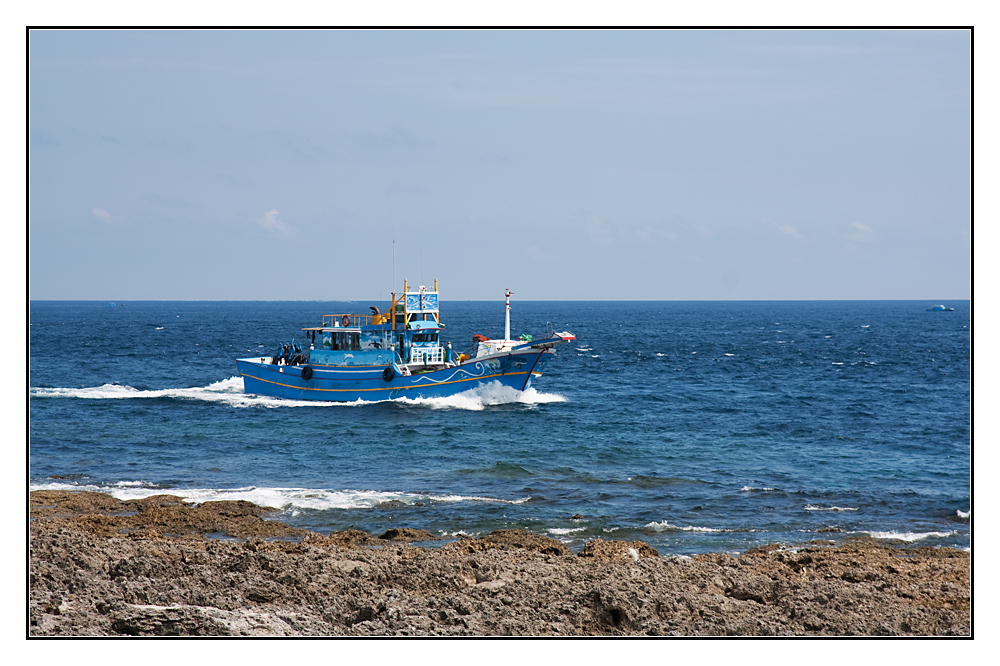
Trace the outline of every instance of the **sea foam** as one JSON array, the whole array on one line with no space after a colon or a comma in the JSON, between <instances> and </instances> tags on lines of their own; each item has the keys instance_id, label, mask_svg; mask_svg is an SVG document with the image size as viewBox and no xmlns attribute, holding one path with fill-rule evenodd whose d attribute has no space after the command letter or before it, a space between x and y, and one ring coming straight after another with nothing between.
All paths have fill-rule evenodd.
<instances>
[{"instance_id":1,"label":"sea foam","mask_svg":"<svg viewBox=\"0 0 1000 666\"><path fill-rule=\"evenodd\" d=\"M837 512L844 511L857 511L857 508L847 507L838 507L836 506L824 507L816 505L807 505L802 508L807 511L833 511Z\"/></svg>"},{"instance_id":2,"label":"sea foam","mask_svg":"<svg viewBox=\"0 0 1000 666\"><path fill-rule=\"evenodd\" d=\"M725 532L731 530L727 530L697 526L677 526L665 521L660 522L650 522L644 527L656 531L679 531L702 532Z\"/></svg>"},{"instance_id":3,"label":"sea foam","mask_svg":"<svg viewBox=\"0 0 1000 666\"><path fill-rule=\"evenodd\" d=\"M478 411L490 406L494 406L506 404L515 404L534 405L568 401L563 395L539 392L532 387L522 391L500 384L497 380L451 396L436 398L399 398L391 402L428 406L434 409L458 409Z\"/></svg>"},{"instance_id":4,"label":"sea foam","mask_svg":"<svg viewBox=\"0 0 1000 666\"><path fill-rule=\"evenodd\" d=\"M166 494L173 495L194 503L224 500L233 501L244 500L260 506L267 506L288 511L307 509L316 510L373 508L386 502L395 501L411 505L417 503L450 503L473 502L517 505L530 501L530 496L513 500L482 496L451 495L367 490L340 490L293 488L260 488L253 486L232 489L164 488L137 481L133 482L118 482L112 486L82 485L58 482L31 484L29 490L68 490L102 492L121 500L141 499L155 495Z\"/></svg>"},{"instance_id":5,"label":"sea foam","mask_svg":"<svg viewBox=\"0 0 1000 666\"><path fill-rule=\"evenodd\" d=\"M354 407L382 403L394 403L420 405L436 409L459 409L477 411L490 406L515 403L527 405L534 405L567 401L563 395L540 392L531 387L522 392L494 381L455 395L441 398L399 398L394 400L339 402L294 400L244 393L242 377L234 376L203 387L142 390L127 385L107 384L97 387L73 388L51 388L33 387L29 389L29 396L41 398L71 398L95 400L120 399L184 399L219 403L239 408L255 407L272 408L297 407Z\"/></svg>"},{"instance_id":6,"label":"sea foam","mask_svg":"<svg viewBox=\"0 0 1000 666\"><path fill-rule=\"evenodd\" d=\"M183 399L226 404L236 407L262 406L266 407L289 406L288 403L314 404L306 401L287 401L245 394L243 390L243 381L241 377L233 376L203 387L142 390L127 385L113 384L106 384L96 387L72 388L47 388L33 387L29 389L29 396L40 398L71 398L93 400L136 399Z\"/></svg>"},{"instance_id":7,"label":"sea foam","mask_svg":"<svg viewBox=\"0 0 1000 666\"><path fill-rule=\"evenodd\" d=\"M912 532L898 532L892 531L886 532L866 531L871 537L879 539L893 539L911 542L934 537L949 537L957 534L957 531L943 532L922 532L918 533Z\"/></svg>"}]
</instances>

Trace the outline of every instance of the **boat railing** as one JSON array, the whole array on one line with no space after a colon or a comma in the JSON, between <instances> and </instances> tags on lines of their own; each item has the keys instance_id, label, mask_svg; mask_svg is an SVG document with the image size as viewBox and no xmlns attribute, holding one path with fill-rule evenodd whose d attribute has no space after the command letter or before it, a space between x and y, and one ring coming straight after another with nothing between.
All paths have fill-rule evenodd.
<instances>
[{"instance_id":1,"label":"boat railing","mask_svg":"<svg viewBox=\"0 0 1000 666\"><path fill-rule=\"evenodd\" d=\"M412 347L410 355L410 363L419 363L427 365L444 363L444 349L438 345L437 347Z\"/></svg>"},{"instance_id":2,"label":"boat railing","mask_svg":"<svg viewBox=\"0 0 1000 666\"><path fill-rule=\"evenodd\" d=\"M356 314L345 313L341 314L334 314L322 315L322 328L333 328L337 327L346 328L357 328L364 326L375 324L388 323L389 317L389 313L375 315L371 314Z\"/></svg>"}]
</instances>

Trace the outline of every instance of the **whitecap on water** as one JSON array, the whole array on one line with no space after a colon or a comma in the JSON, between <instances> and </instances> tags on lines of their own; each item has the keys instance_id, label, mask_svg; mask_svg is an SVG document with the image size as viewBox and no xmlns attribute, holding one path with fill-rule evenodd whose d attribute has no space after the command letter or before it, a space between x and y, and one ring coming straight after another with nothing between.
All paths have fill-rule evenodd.
<instances>
[{"instance_id":1,"label":"whitecap on water","mask_svg":"<svg viewBox=\"0 0 1000 666\"><path fill-rule=\"evenodd\" d=\"M943 532L900 532L890 531L886 532L870 531L863 531L874 538L881 539L891 539L911 542L933 537L949 537L957 534L957 531Z\"/></svg>"},{"instance_id":2,"label":"whitecap on water","mask_svg":"<svg viewBox=\"0 0 1000 666\"><path fill-rule=\"evenodd\" d=\"M724 532L728 530L696 526L677 526L665 521L660 522L650 522L644 527L656 531L679 531L702 532Z\"/></svg>"},{"instance_id":3,"label":"whitecap on water","mask_svg":"<svg viewBox=\"0 0 1000 666\"><path fill-rule=\"evenodd\" d=\"M857 508L832 506L830 507L823 507L816 505L806 505L803 510L810 511L857 511Z\"/></svg>"},{"instance_id":4,"label":"whitecap on water","mask_svg":"<svg viewBox=\"0 0 1000 666\"><path fill-rule=\"evenodd\" d=\"M30 484L30 490L67 490L103 492L123 501L141 499L155 495L168 494L196 504L209 501L247 501L260 506L267 506L292 512L304 509L320 510L339 509L360 509L373 508L384 503L394 501L411 505L417 503L456 503L467 502L509 504L513 505L526 503L530 497L511 500L484 496L440 495L429 493L419 493L369 490L339 490L272 487L262 488L252 486L230 489L188 488L164 488L141 482L123 481L111 486L85 485L57 482Z\"/></svg>"}]
</instances>

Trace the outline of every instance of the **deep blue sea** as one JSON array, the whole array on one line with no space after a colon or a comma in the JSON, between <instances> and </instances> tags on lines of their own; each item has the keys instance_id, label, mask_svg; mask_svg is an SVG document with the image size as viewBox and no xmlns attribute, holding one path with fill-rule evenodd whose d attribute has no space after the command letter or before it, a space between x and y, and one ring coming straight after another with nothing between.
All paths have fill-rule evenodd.
<instances>
[{"instance_id":1,"label":"deep blue sea","mask_svg":"<svg viewBox=\"0 0 1000 666\"><path fill-rule=\"evenodd\" d=\"M378 534L393 526L431 530L445 541L514 526L559 539L578 551L588 539L642 539L666 555L743 551L754 546L862 534L971 549L971 374L970 302L949 302L954 312L928 312L923 301L795 302L513 302L512 333L542 334L550 325L575 333L527 393L490 389L439 400L339 404L292 402L244 394L235 358L272 352L281 342L306 340L300 328L318 324L322 314L368 311L368 302L30 302L30 488L98 489L124 499L168 492L196 501L240 498L281 509L274 519L322 532L355 528ZM503 302L443 302L442 319L455 352L471 349L472 334L503 335Z\"/></svg>"}]
</instances>

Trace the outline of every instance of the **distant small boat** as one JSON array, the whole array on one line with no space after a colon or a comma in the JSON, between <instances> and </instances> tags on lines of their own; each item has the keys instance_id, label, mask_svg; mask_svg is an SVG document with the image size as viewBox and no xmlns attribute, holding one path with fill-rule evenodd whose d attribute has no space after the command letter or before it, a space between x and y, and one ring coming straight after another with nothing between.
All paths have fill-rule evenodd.
<instances>
[{"instance_id":1,"label":"distant small boat","mask_svg":"<svg viewBox=\"0 0 1000 666\"><path fill-rule=\"evenodd\" d=\"M943 304L939 305L935 305L926 309L926 311L954 311L954 308L944 306Z\"/></svg>"}]
</instances>

